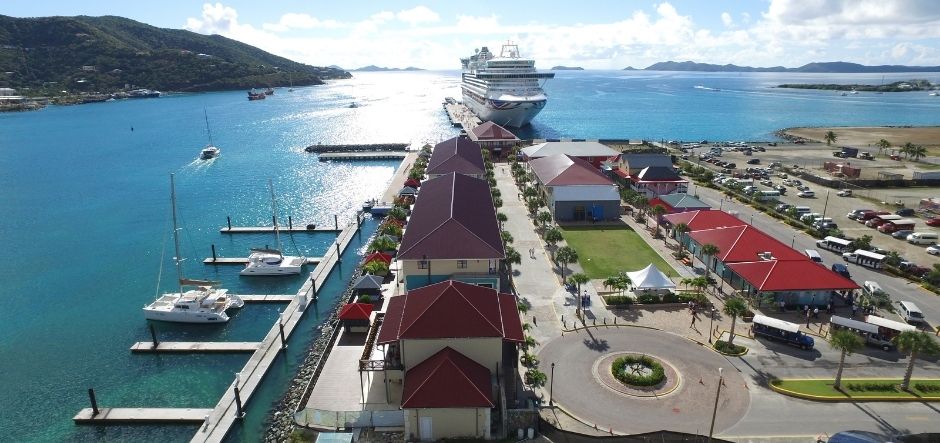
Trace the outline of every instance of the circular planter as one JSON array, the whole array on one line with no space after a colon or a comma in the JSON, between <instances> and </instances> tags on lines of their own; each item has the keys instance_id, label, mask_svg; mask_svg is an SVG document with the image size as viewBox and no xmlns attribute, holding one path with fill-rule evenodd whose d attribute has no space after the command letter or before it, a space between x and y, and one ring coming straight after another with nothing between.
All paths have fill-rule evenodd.
<instances>
[{"instance_id":1,"label":"circular planter","mask_svg":"<svg viewBox=\"0 0 940 443\"><path fill-rule=\"evenodd\" d=\"M593 364L593 375L598 382L607 388L620 394L636 397L648 397L652 398L665 396L675 391L680 385L680 377L676 369L666 361L649 355L630 352L619 352L603 355ZM654 384L645 386L641 385L626 384L614 375L615 362L623 358L640 359L645 357L661 370L662 378ZM644 369L637 368L637 373L644 373ZM622 369L622 364L616 365ZM645 368L650 366L640 365ZM632 368L626 369L632 372Z\"/></svg>"}]
</instances>

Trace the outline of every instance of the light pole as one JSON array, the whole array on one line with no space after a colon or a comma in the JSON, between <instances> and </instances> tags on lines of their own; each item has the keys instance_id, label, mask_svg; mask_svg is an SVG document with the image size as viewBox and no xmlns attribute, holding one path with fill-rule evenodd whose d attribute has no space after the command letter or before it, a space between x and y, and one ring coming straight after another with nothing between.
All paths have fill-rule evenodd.
<instances>
[{"instance_id":1,"label":"light pole","mask_svg":"<svg viewBox=\"0 0 940 443\"><path fill-rule=\"evenodd\" d=\"M756 216L756 213L755 213L750 216L750 220L749 224L752 225L753 225L753 219L755 214Z\"/></svg>"},{"instance_id":2,"label":"light pole","mask_svg":"<svg viewBox=\"0 0 940 443\"><path fill-rule=\"evenodd\" d=\"M720 201L720 205L719 210L720 212L723 208L724 199L722 198Z\"/></svg>"},{"instance_id":3,"label":"light pole","mask_svg":"<svg viewBox=\"0 0 940 443\"><path fill-rule=\"evenodd\" d=\"M830 194L830 190L827 190L826 198L824 204L823 214L823 218L827 217L826 216L828 202Z\"/></svg>"},{"instance_id":4,"label":"light pole","mask_svg":"<svg viewBox=\"0 0 940 443\"><path fill-rule=\"evenodd\" d=\"M713 326L714 316L716 309L717 308L712 307L710 313L710 317L709 338L709 344L713 343Z\"/></svg>"},{"instance_id":5,"label":"light pole","mask_svg":"<svg viewBox=\"0 0 940 443\"><path fill-rule=\"evenodd\" d=\"M793 236L791 242L791 248L793 248L795 243L795 238L797 235L798 234L793 234Z\"/></svg>"},{"instance_id":6,"label":"light pole","mask_svg":"<svg viewBox=\"0 0 940 443\"><path fill-rule=\"evenodd\" d=\"M718 387L717 387L711 422L708 438L708 442L711 443L714 427L720 393L723 382L722 372L723 370L722 368L718 368L719 376Z\"/></svg>"},{"instance_id":7,"label":"light pole","mask_svg":"<svg viewBox=\"0 0 940 443\"><path fill-rule=\"evenodd\" d=\"M551 372L550 381L550 403L549 401L550 406L553 406L553 384L555 363L553 362L551 363L551 367L550 374Z\"/></svg>"}]
</instances>

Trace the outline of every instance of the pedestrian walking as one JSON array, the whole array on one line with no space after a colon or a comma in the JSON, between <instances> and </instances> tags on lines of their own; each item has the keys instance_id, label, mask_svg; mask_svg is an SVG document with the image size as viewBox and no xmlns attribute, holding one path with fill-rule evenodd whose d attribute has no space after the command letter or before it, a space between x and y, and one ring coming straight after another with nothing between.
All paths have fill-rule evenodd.
<instances>
[{"instance_id":1,"label":"pedestrian walking","mask_svg":"<svg viewBox=\"0 0 940 443\"><path fill-rule=\"evenodd\" d=\"M813 312L813 317L814 319L818 319L819 317L819 309L818 307L814 307Z\"/></svg>"},{"instance_id":2,"label":"pedestrian walking","mask_svg":"<svg viewBox=\"0 0 940 443\"><path fill-rule=\"evenodd\" d=\"M857 305L853 304L852 307L852 318L854 319L856 316L858 308Z\"/></svg>"},{"instance_id":3,"label":"pedestrian walking","mask_svg":"<svg viewBox=\"0 0 940 443\"><path fill-rule=\"evenodd\" d=\"M779 312L781 313L785 312L785 303L782 299L780 302L779 300Z\"/></svg>"},{"instance_id":4,"label":"pedestrian walking","mask_svg":"<svg viewBox=\"0 0 940 443\"><path fill-rule=\"evenodd\" d=\"M696 316L693 314L691 317L691 323L689 327L690 329L694 329L695 328Z\"/></svg>"},{"instance_id":5,"label":"pedestrian walking","mask_svg":"<svg viewBox=\"0 0 940 443\"><path fill-rule=\"evenodd\" d=\"M535 252L534 248L529 248L529 252L530 258L534 259L535 258L534 253Z\"/></svg>"},{"instance_id":6,"label":"pedestrian walking","mask_svg":"<svg viewBox=\"0 0 940 443\"><path fill-rule=\"evenodd\" d=\"M831 301L827 303L827 313L831 315L832 314L834 313L833 307L833 303Z\"/></svg>"},{"instance_id":7,"label":"pedestrian walking","mask_svg":"<svg viewBox=\"0 0 940 443\"><path fill-rule=\"evenodd\" d=\"M807 310L805 315L806 319L806 326L809 327L811 320L811 312L808 310Z\"/></svg>"}]
</instances>

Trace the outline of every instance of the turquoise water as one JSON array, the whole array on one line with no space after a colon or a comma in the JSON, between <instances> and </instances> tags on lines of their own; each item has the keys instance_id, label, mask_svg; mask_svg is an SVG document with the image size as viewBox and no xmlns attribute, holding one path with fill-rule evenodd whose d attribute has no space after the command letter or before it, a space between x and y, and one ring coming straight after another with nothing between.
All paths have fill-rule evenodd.
<instances>
[{"instance_id":1,"label":"turquoise water","mask_svg":"<svg viewBox=\"0 0 940 443\"><path fill-rule=\"evenodd\" d=\"M150 338L139 308L156 296L158 272L164 264L163 289L170 289L169 172L176 172L186 274L191 277L220 279L233 293L272 294L294 293L302 278L240 278L237 267L207 267L200 263L215 243L220 256L244 256L249 247L274 243L270 235L223 236L217 232L230 215L236 225L269 224L271 214L267 180L273 180L283 222L289 214L297 224L332 224L333 213L347 219L363 200L381 195L397 163L320 163L302 148L315 143L435 142L455 135L439 105L444 96L459 97L458 72L356 74L356 79L288 92L282 89L264 101L248 102L242 92L175 95L156 99L49 108L31 113L0 114L0 236L7 265L0 268L0 441L86 441L91 440L184 441L197 429L191 426L78 427L70 418L87 403L86 388L96 388L101 406L213 406L248 356L132 356L127 349L133 342ZM832 92L768 89L783 82L881 82L881 76L663 73L604 71L565 72L545 85L552 99L531 127L520 131L523 137L730 139L769 139L777 128L802 125L940 125L940 98L921 93L842 96ZM246 422L233 439L251 441L258 439L265 414L285 388L304 347L315 337L318 315L308 315L298 330L286 358L279 361L250 405ZM158 325L164 340L259 340L275 320L280 305L250 305L223 327ZM332 274L318 309L322 317L346 282L365 236L346 251L347 263ZM333 233L286 236L284 248L317 257L332 243ZM222 157L210 163L192 161L207 141L202 108L208 113L215 144L222 148ZM884 80L919 78L940 81L937 74L894 74ZM369 221L366 234L376 227Z\"/></svg>"}]
</instances>

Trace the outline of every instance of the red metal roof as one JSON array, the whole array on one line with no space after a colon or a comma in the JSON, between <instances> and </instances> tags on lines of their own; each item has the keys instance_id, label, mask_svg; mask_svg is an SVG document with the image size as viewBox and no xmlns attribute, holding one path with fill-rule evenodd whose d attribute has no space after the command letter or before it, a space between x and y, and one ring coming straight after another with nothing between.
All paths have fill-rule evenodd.
<instances>
[{"instance_id":1,"label":"red metal roof","mask_svg":"<svg viewBox=\"0 0 940 443\"><path fill-rule=\"evenodd\" d=\"M730 263L729 268L745 280L759 291L788 291L811 290L850 290L860 288L855 282L838 274L823 266L807 259L801 260L773 260L752 262Z\"/></svg>"},{"instance_id":2,"label":"red metal roof","mask_svg":"<svg viewBox=\"0 0 940 443\"><path fill-rule=\"evenodd\" d=\"M449 347L445 348L408 370L404 378L401 408L466 408L471 407L490 408L494 406L490 373L487 368Z\"/></svg>"},{"instance_id":3,"label":"red metal roof","mask_svg":"<svg viewBox=\"0 0 940 443\"><path fill-rule=\"evenodd\" d=\"M589 162L583 159L562 154L557 154L549 156L530 160L528 164L537 177L539 182L548 186L577 185L613 185L612 181Z\"/></svg>"},{"instance_id":4,"label":"red metal roof","mask_svg":"<svg viewBox=\"0 0 940 443\"><path fill-rule=\"evenodd\" d=\"M451 173L424 182L401 242L397 258L407 260L440 259L458 260L465 259L501 259L506 257L489 186L485 181L462 174Z\"/></svg>"},{"instance_id":5,"label":"red metal roof","mask_svg":"<svg viewBox=\"0 0 940 443\"><path fill-rule=\"evenodd\" d=\"M343 306L339 314L339 320L369 320L373 309L373 305L369 303L350 303Z\"/></svg>"},{"instance_id":6,"label":"red metal roof","mask_svg":"<svg viewBox=\"0 0 940 443\"><path fill-rule=\"evenodd\" d=\"M723 227L740 226L746 225L745 222L723 211L711 210L701 210L699 211L691 211L666 215L662 218L674 226L678 224L683 223L689 226L689 230L693 231Z\"/></svg>"},{"instance_id":7,"label":"red metal roof","mask_svg":"<svg viewBox=\"0 0 940 443\"><path fill-rule=\"evenodd\" d=\"M770 252L774 259L783 260L805 260L806 256L784 244L772 237L749 225L690 231L688 235L699 245L712 244L719 248L718 259L724 263L761 261L760 253Z\"/></svg>"},{"instance_id":8,"label":"red metal roof","mask_svg":"<svg viewBox=\"0 0 940 443\"><path fill-rule=\"evenodd\" d=\"M502 127L492 122L488 121L471 129L471 132L476 136L478 140L520 140L513 133Z\"/></svg>"},{"instance_id":9,"label":"red metal roof","mask_svg":"<svg viewBox=\"0 0 940 443\"><path fill-rule=\"evenodd\" d=\"M493 289L456 281L447 281L409 291L406 296L391 297L377 341L381 344L394 342L402 339L502 337L505 341L522 342L524 338L515 298L509 294L499 294Z\"/></svg>"},{"instance_id":10,"label":"red metal roof","mask_svg":"<svg viewBox=\"0 0 940 443\"><path fill-rule=\"evenodd\" d=\"M412 178L408 178L403 184L403 186L406 186L414 188L420 188L421 183L419 180Z\"/></svg>"},{"instance_id":11,"label":"red metal roof","mask_svg":"<svg viewBox=\"0 0 940 443\"><path fill-rule=\"evenodd\" d=\"M390 264L392 260L392 256L391 255L376 251L370 254L365 257L364 264L367 264L373 261L380 261L386 264Z\"/></svg>"},{"instance_id":12,"label":"red metal roof","mask_svg":"<svg viewBox=\"0 0 940 443\"><path fill-rule=\"evenodd\" d=\"M464 137L455 137L435 145L426 169L427 175L447 174L453 172L470 175L482 175L485 168L480 145Z\"/></svg>"}]
</instances>

